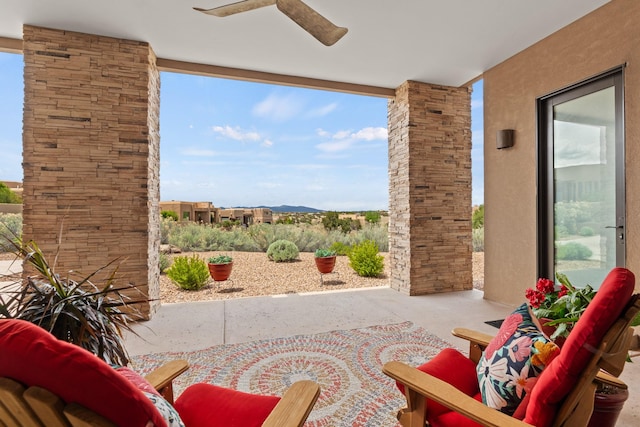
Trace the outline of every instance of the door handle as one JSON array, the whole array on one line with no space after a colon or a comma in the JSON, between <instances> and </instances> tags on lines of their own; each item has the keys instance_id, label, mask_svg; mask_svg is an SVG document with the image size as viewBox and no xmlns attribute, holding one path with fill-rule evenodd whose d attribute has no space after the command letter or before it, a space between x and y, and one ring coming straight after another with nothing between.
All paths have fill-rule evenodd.
<instances>
[{"instance_id":1,"label":"door handle","mask_svg":"<svg viewBox=\"0 0 640 427\"><path fill-rule=\"evenodd\" d=\"M619 226L605 226L606 229L616 229L623 230L625 226L621 225L617 225ZM617 236L620 241L624 240L624 233L621 231Z\"/></svg>"}]
</instances>

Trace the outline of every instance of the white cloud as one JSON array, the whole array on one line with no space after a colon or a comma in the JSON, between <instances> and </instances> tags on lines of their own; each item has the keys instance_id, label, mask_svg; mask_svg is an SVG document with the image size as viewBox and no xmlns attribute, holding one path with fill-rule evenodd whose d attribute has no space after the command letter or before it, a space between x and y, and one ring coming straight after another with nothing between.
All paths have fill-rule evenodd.
<instances>
[{"instance_id":1,"label":"white cloud","mask_svg":"<svg viewBox=\"0 0 640 427\"><path fill-rule=\"evenodd\" d=\"M382 127L367 127L355 132L347 130L338 131L332 135L322 129L318 129L317 133L322 137L329 137L333 139L333 141L322 142L316 145L317 149L324 152L335 152L347 150L353 146L359 141L363 141L386 140L388 137L387 129Z\"/></svg>"},{"instance_id":2,"label":"white cloud","mask_svg":"<svg viewBox=\"0 0 640 427\"><path fill-rule=\"evenodd\" d=\"M372 141L373 140L383 140L388 138L388 133L387 128L379 127L368 127L364 128L353 134L353 138L360 140Z\"/></svg>"},{"instance_id":3,"label":"white cloud","mask_svg":"<svg viewBox=\"0 0 640 427\"><path fill-rule=\"evenodd\" d=\"M271 119L277 121L284 121L292 118L300 113L304 106L301 100L292 95L284 96L280 96L273 94L254 106L252 110L252 113L257 116Z\"/></svg>"},{"instance_id":4,"label":"white cloud","mask_svg":"<svg viewBox=\"0 0 640 427\"><path fill-rule=\"evenodd\" d=\"M273 145L273 141L269 140L270 139L266 139L262 142L261 146L268 148L272 147Z\"/></svg>"},{"instance_id":5,"label":"white cloud","mask_svg":"<svg viewBox=\"0 0 640 427\"><path fill-rule=\"evenodd\" d=\"M334 152L346 150L350 148L354 143L355 141L351 139L347 139L343 140L319 143L315 147L321 151L328 152Z\"/></svg>"},{"instance_id":6,"label":"white cloud","mask_svg":"<svg viewBox=\"0 0 640 427\"><path fill-rule=\"evenodd\" d=\"M214 126L213 131L223 136L239 141L257 141L261 139L260 134L254 131L245 131L238 127L233 128L227 125L228 126Z\"/></svg>"},{"instance_id":7,"label":"white cloud","mask_svg":"<svg viewBox=\"0 0 640 427\"><path fill-rule=\"evenodd\" d=\"M335 111L339 104L335 103L331 103L331 104L326 105L312 110L308 112L306 116L310 118L321 117L323 117L329 114L334 111Z\"/></svg>"}]
</instances>

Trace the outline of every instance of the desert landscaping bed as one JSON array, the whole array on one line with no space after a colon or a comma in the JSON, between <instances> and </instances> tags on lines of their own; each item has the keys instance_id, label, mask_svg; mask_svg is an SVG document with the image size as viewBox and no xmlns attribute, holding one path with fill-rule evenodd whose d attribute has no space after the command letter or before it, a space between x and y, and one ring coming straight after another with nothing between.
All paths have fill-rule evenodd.
<instances>
[{"instance_id":1,"label":"desert landscaping bed","mask_svg":"<svg viewBox=\"0 0 640 427\"><path fill-rule=\"evenodd\" d=\"M292 293L303 293L371 287L389 286L389 270L388 253L380 253L385 259L385 268L383 274L377 278L359 277L349 265L348 257L341 256L337 258L334 273L325 275L322 279L316 268L313 253L300 253L300 260L288 263L276 263L269 260L264 252L198 252L198 256L205 260L211 256L222 253L232 255L234 262L233 270L229 282L210 282L206 287L198 291L186 291L179 288L165 275L161 275L160 284L161 299L163 303L227 299L243 297L277 295ZM482 289L483 281L483 253L473 253L474 287ZM180 255L191 255L189 252Z\"/></svg>"}]
</instances>

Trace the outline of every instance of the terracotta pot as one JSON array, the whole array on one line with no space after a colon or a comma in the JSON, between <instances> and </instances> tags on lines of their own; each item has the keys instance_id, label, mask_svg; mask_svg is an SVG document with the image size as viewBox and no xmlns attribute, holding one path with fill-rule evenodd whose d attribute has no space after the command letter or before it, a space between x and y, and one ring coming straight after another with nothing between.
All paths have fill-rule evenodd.
<instances>
[{"instance_id":1,"label":"terracotta pot","mask_svg":"<svg viewBox=\"0 0 640 427\"><path fill-rule=\"evenodd\" d=\"M331 273L334 268L336 260L336 256L330 256L328 257L315 257L315 261L318 271L323 274Z\"/></svg>"},{"instance_id":2,"label":"terracotta pot","mask_svg":"<svg viewBox=\"0 0 640 427\"><path fill-rule=\"evenodd\" d=\"M209 263L208 266L210 275L214 281L224 281L228 279L231 273L233 265L233 262L229 263L221 264L213 264Z\"/></svg>"},{"instance_id":3,"label":"terracotta pot","mask_svg":"<svg viewBox=\"0 0 640 427\"><path fill-rule=\"evenodd\" d=\"M594 409L589 422L588 427L614 427L625 402L628 399L629 393L627 389L616 388L614 393L606 393L596 392L594 402Z\"/></svg>"}]
</instances>

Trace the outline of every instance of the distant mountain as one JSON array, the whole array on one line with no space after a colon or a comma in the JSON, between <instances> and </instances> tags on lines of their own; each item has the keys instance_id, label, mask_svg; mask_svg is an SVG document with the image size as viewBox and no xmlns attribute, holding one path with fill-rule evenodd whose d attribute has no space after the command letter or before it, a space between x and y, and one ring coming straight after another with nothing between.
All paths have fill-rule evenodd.
<instances>
[{"instance_id":1,"label":"distant mountain","mask_svg":"<svg viewBox=\"0 0 640 427\"><path fill-rule=\"evenodd\" d=\"M298 206L282 205L280 206L258 206L258 208L266 208L270 209L274 212L281 213L320 213L325 211L313 208L304 206Z\"/></svg>"},{"instance_id":2,"label":"distant mountain","mask_svg":"<svg viewBox=\"0 0 640 427\"><path fill-rule=\"evenodd\" d=\"M234 209L242 209L265 208L269 209L275 213L321 213L325 211L313 208L304 206L292 206L288 205L272 206L263 206L256 206L252 207L248 206L237 206L231 207ZM229 207L221 207L221 209L232 209Z\"/></svg>"}]
</instances>

